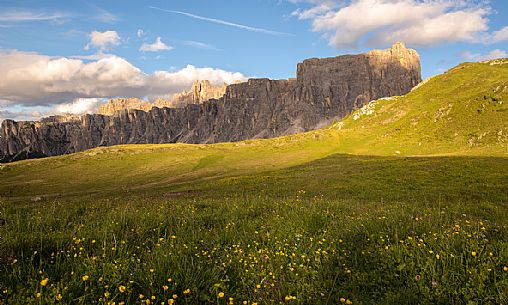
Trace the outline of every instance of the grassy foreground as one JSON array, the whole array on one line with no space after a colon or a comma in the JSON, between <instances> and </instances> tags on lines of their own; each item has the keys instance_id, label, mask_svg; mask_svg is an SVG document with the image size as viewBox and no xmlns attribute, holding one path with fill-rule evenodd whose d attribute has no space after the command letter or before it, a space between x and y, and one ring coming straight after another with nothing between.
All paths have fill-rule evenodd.
<instances>
[{"instance_id":1,"label":"grassy foreground","mask_svg":"<svg viewBox=\"0 0 508 305\"><path fill-rule=\"evenodd\" d=\"M0 218L6 219L6 225L0 227L0 304L367 304L506 304L508 300L508 180L507 137L508 65L487 64L463 64L448 73L436 77L404 97L378 101L326 129L282 138L210 145L140 145L100 148L72 155L13 163L0 167Z\"/></svg>"}]
</instances>

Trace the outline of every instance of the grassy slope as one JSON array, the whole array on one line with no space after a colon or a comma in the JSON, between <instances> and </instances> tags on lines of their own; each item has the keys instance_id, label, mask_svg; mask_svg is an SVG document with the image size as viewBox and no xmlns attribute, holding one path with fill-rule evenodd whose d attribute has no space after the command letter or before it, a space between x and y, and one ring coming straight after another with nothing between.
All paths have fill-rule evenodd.
<instances>
[{"instance_id":1,"label":"grassy slope","mask_svg":"<svg viewBox=\"0 0 508 305\"><path fill-rule=\"evenodd\" d=\"M355 153L364 153L389 154L399 150L404 155L423 155L450 154L471 155L482 154L508 156L508 73L508 63L503 65L491 65L487 63L464 63L445 73L432 78L406 96L390 100L383 100L376 103L374 116L364 115L355 121L351 115L344 122L355 137L363 137L367 139L362 146L363 150L356 150Z\"/></svg>"},{"instance_id":2,"label":"grassy slope","mask_svg":"<svg viewBox=\"0 0 508 305\"><path fill-rule=\"evenodd\" d=\"M281 138L209 145L139 145L99 148L77 154L7 164L0 171L0 216L7 219L7 225L0 228L0 304L105 304L109 301L137 304L152 296L150 304L168 303L177 293L176 304L226 304L232 296L235 305L246 299L249 304L338 304L343 297L357 304L505 304L508 300L508 240L508 183L507 136L508 65L468 64L436 77L404 97L376 102L374 113L355 120L352 115L326 129ZM36 196L47 196L50 200L32 201ZM47 287L40 284L43 278L48 278Z\"/></svg>"},{"instance_id":3,"label":"grassy slope","mask_svg":"<svg viewBox=\"0 0 508 305\"><path fill-rule=\"evenodd\" d=\"M315 160L337 153L389 156L440 155L475 155L506 156L508 152L508 65L491 65L483 63L466 63L432 79L406 96L390 100L380 100L375 103L374 114L361 116L356 121L353 114L327 129L273 139L202 145L171 144L167 145L134 145L99 148L72 155L19 162L2 166L0 180L0 193L5 197L72 195L87 193L117 193L119 189L128 190L150 190L161 187L170 189L195 188L200 181L229 176L245 175L281 169Z\"/></svg>"}]
</instances>

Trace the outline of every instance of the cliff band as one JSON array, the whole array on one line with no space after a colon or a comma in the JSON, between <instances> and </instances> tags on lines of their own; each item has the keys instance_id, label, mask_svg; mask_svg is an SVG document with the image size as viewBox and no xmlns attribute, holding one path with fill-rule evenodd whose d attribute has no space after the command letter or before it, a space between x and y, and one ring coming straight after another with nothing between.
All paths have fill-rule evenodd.
<instances>
[{"instance_id":1,"label":"cliff band","mask_svg":"<svg viewBox=\"0 0 508 305\"><path fill-rule=\"evenodd\" d=\"M223 97L200 103L189 104L182 108L158 108L140 104L139 107L147 107L147 111L130 109L115 111L112 115L90 114L79 116L54 116L36 122L4 120L0 132L0 161L7 162L29 158L73 153L100 146L141 143L211 143L273 137L306 131L323 127L333 121L341 118L372 100L384 97L405 94L421 81L420 61L416 51L405 47L402 43L396 43L390 49L373 51L363 54L320 59L316 58L308 59L297 65L297 79L282 80L250 79L246 82L227 86Z\"/></svg>"}]
</instances>

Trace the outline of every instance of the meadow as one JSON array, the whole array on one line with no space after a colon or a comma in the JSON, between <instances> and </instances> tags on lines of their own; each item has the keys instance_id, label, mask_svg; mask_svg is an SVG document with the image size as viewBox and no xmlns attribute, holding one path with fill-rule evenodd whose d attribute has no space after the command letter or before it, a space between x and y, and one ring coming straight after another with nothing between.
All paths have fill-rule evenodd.
<instances>
[{"instance_id":1,"label":"meadow","mask_svg":"<svg viewBox=\"0 0 508 305\"><path fill-rule=\"evenodd\" d=\"M506 188L508 164L504 158L435 157L427 158L370 157L334 155L327 158L279 171L201 183L188 190L80 198L17 203L2 202L2 216L9 221L2 229L2 251L1 296L5 304L278 304L282 303L307 304L395 304L503 304L508 299L508 193Z\"/></svg>"},{"instance_id":2,"label":"meadow","mask_svg":"<svg viewBox=\"0 0 508 305\"><path fill-rule=\"evenodd\" d=\"M405 304L506 304L508 300L508 178L506 102L508 98L506 65L464 64L447 73L432 79L406 96L382 100L370 105L375 111L371 114L366 107L325 129L273 139L211 145L188 145L180 144L103 147L76 154L7 164L0 167L0 218L7 220L0 228L0 304Z\"/></svg>"}]
</instances>

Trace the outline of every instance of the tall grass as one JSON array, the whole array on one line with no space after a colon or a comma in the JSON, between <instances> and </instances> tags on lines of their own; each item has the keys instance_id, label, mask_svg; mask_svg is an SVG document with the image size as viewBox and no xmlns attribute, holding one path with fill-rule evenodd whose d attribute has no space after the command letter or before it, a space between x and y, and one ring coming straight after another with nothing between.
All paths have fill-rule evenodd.
<instances>
[{"instance_id":1,"label":"tall grass","mask_svg":"<svg viewBox=\"0 0 508 305\"><path fill-rule=\"evenodd\" d=\"M2 202L2 215L9 221L1 230L3 271L0 275L1 299L4 304L241 304L336 304L340 303L367 304L500 304L508 301L508 218L506 182L494 169L505 170L508 163L503 159L467 159L441 158L415 159L336 156L306 165L272 173L235 179L224 179L194 187L200 191L171 193L161 190L151 193L79 198L36 202ZM331 178L340 175L347 184L336 187L342 181ZM437 180L432 174L431 166L441 174ZM463 170L466 163L474 170Z\"/></svg>"}]
</instances>

